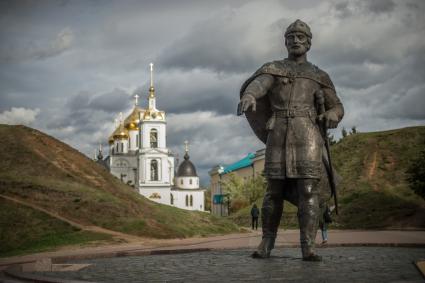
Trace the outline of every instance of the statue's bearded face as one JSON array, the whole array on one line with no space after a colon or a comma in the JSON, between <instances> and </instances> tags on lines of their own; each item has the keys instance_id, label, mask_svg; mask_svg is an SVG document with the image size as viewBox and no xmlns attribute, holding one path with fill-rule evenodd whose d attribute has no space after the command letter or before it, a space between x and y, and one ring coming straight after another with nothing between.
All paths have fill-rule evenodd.
<instances>
[{"instance_id":1,"label":"statue's bearded face","mask_svg":"<svg viewBox=\"0 0 425 283\"><path fill-rule=\"evenodd\" d=\"M311 45L311 41L309 37L305 34L301 32L294 32L287 34L285 38L285 44L287 48L289 54L295 55L296 56L300 56L304 54L309 50Z\"/></svg>"}]
</instances>

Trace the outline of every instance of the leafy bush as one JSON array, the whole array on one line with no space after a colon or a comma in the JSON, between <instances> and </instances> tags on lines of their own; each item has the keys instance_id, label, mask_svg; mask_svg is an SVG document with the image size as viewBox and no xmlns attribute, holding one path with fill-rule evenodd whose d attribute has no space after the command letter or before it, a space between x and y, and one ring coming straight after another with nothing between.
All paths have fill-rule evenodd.
<instances>
[{"instance_id":1,"label":"leafy bush","mask_svg":"<svg viewBox=\"0 0 425 283\"><path fill-rule=\"evenodd\" d=\"M406 173L408 174L407 180L408 180L410 188L418 195L425 199L425 150L421 152L420 152L419 156L415 159L412 162L408 168Z\"/></svg>"}]
</instances>

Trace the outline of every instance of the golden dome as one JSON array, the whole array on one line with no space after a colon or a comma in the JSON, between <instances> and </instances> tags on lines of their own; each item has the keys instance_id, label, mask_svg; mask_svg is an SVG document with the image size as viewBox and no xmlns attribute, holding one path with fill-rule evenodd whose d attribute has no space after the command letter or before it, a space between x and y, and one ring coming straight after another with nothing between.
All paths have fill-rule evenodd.
<instances>
[{"instance_id":1,"label":"golden dome","mask_svg":"<svg viewBox=\"0 0 425 283\"><path fill-rule=\"evenodd\" d=\"M146 110L136 105L131 113L124 121L124 125L126 129L131 130L138 130L138 128L140 113L144 113Z\"/></svg>"},{"instance_id":2,"label":"golden dome","mask_svg":"<svg viewBox=\"0 0 425 283\"><path fill-rule=\"evenodd\" d=\"M122 124L117 127L117 129L113 132L112 136L113 140L120 139L128 139L128 131Z\"/></svg>"}]
</instances>

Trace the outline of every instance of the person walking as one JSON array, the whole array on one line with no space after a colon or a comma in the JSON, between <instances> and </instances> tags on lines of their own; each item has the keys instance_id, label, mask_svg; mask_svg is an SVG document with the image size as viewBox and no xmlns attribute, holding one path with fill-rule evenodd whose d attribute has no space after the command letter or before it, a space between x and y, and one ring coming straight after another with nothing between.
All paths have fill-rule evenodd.
<instances>
[{"instance_id":1,"label":"person walking","mask_svg":"<svg viewBox=\"0 0 425 283\"><path fill-rule=\"evenodd\" d=\"M256 204L254 204L251 210L252 224L252 228L254 231L254 227L255 225L255 230L258 230L258 220L260 212Z\"/></svg>"},{"instance_id":2,"label":"person walking","mask_svg":"<svg viewBox=\"0 0 425 283\"><path fill-rule=\"evenodd\" d=\"M322 216L320 220L319 221L319 227L321 231L322 239L322 245L326 245L328 241L328 234L327 232L329 223L333 222L332 221L331 212L332 214L332 208L328 208L330 207L327 205L326 205Z\"/></svg>"}]
</instances>

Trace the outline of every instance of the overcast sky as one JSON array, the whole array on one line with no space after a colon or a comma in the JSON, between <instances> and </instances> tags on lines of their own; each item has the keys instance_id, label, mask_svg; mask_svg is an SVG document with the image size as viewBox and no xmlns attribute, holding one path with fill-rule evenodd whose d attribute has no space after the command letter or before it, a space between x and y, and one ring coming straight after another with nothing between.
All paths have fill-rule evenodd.
<instances>
[{"instance_id":1,"label":"overcast sky","mask_svg":"<svg viewBox=\"0 0 425 283\"><path fill-rule=\"evenodd\" d=\"M264 63L284 58L286 54L283 44L283 32L289 24L299 18L309 24L313 33L312 46L308 60L328 72L345 107L346 114L335 134L339 135L342 127L350 128L355 125L362 132L390 129L425 124L425 1L393 1L389 0L361 1L318 1L314 0L274 1L27 1L0 1L0 123L29 125L62 140L91 157L98 144L107 145L107 139L114 129L114 121L120 111L127 115L133 108L132 96L136 93L142 96L140 106L147 106L150 61L155 64L155 83L158 109L168 112L168 147L182 157L186 138L190 141L190 154L204 185L208 182L208 170L216 164L229 164L262 147L244 118L235 115L241 83Z\"/></svg>"}]
</instances>

